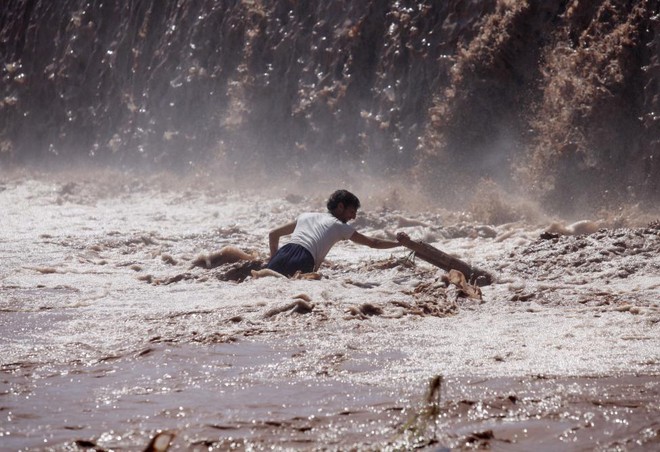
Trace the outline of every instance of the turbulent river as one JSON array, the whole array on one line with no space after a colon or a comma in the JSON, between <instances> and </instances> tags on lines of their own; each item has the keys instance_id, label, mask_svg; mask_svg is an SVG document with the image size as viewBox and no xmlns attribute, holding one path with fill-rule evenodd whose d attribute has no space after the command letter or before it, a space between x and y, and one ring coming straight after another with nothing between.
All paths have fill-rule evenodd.
<instances>
[{"instance_id":1,"label":"turbulent river","mask_svg":"<svg viewBox=\"0 0 660 452\"><path fill-rule=\"evenodd\" d=\"M106 171L79 176L6 173L0 179L0 348L0 449L9 450L142 449L160 432L170 432L172 450L260 450L264 449L391 450L489 447L496 450L647 449L660 445L660 258L660 226L657 220L603 221L588 235L549 233L548 222L515 222L492 226L434 207L416 208L413 202L358 185L363 206L354 225L365 234L389 238L399 229L494 274L495 283L481 288L481 297L470 298L443 277L445 272L399 249L374 250L343 241L330 251L319 281L252 277L237 263L208 269L191 264L198 258L229 244L267 256L267 231L305 211L322 210L328 193L289 188L267 191L230 189L206 180L175 181L168 176L130 177Z\"/></svg>"},{"instance_id":2,"label":"turbulent river","mask_svg":"<svg viewBox=\"0 0 660 452\"><path fill-rule=\"evenodd\" d=\"M493 450L660 450L660 0L362 0L302 1L280 0L57 0L5 0L0 13L0 450L430 450L489 448ZM268 232L307 211L323 211L328 194L342 187L355 193L363 201L354 226L366 235L391 239L403 232L493 275L493 283L477 289L404 249L376 250L343 241L331 250L317 280L253 276L268 255ZM257 256L254 262L218 263L216 252L230 244Z\"/></svg>"}]
</instances>

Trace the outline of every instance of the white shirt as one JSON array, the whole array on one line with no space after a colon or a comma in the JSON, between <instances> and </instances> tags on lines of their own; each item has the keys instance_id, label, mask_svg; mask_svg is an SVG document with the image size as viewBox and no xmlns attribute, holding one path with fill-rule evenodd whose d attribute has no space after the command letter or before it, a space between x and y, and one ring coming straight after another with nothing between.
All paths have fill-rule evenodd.
<instances>
[{"instance_id":1,"label":"white shirt","mask_svg":"<svg viewBox=\"0 0 660 452\"><path fill-rule=\"evenodd\" d=\"M311 253L314 259L315 265L315 269L318 269L327 254L334 244L341 240L347 240L356 232L355 228L351 225L343 223L327 211L326 213L303 213L298 217L295 229L291 237L290 243L301 245Z\"/></svg>"}]
</instances>

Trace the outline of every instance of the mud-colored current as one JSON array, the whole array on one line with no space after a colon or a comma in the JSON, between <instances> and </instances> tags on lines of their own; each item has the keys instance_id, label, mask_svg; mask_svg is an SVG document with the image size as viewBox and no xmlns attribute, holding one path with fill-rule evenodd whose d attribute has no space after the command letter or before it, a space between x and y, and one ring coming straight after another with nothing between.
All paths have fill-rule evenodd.
<instances>
[{"instance_id":1,"label":"mud-colored current","mask_svg":"<svg viewBox=\"0 0 660 452\"><path fill-rule=\"evenodd\" d=\"M365 189L356 227L368 235L390 237L400 229L495 275L495 284L481 288L482 299L468 297L443 277L445 272L411 256L405 249L373 250L347 242L338 244L329 254L320 280L253 279L238 263L208 269L192 265L195 259L231 244L266 257L268 230L293 219L298 212L323 209L325 196L290 189L262 194L213 188L169 186L161 181L103 176L85 179L7 175L0 179L0 450L143 449L159 431L173 432L173 450L394 450L490 447L495 450L653 449L660 446L660 258L660 227L657 222L630 218L626 226L597 218L597 231L579 236L546 232L548 224L512 223L492 226L469 220L469 215L392 205Z\"/></svg>"}]
</instances>

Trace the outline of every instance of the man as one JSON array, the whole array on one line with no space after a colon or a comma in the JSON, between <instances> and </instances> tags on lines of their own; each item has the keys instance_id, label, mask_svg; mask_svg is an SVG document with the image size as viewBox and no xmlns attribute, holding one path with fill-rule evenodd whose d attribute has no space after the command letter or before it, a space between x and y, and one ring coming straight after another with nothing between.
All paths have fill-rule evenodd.
<instances>
[{"instance_id":1,"label":"man","mask_svg":"<svg viewBox=\"0 0 660 452\"><path fill-rule=\"evenodd\" d=\"M341 240L349 239L356 243L378 249L386 249L402 246L401 240L405 241L409 237L404 233L397 234L397 241L386 240L369 237L357 232L353 226L347 223L355 218L360 205L359 199L353 194L345 190L337 190L330 197L327 203L328 212L322 213L302 213L297 220L272 230L269 235L270 254L271 258L268 264L267 268L283 275L290 277L298 272L309 273L318 270L328 252L334 244ZM279 249L279 241L282 236L293 234L287 244Z\"/></svg>"}]
</instances>

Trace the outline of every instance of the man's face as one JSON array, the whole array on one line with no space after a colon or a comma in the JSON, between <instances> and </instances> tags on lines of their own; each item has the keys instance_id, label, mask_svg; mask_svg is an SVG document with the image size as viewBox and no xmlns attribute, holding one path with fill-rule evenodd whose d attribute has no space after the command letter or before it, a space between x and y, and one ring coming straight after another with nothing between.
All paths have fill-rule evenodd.
<instances>
[{"instance_id":1,"label":"man's face","mask_svg":"<svg viewBox=\"0 0 660 452\"><path fill-rule=\"evenodd\" d=\"M335 211L335 215L338 219L344 223L355 219L358 210L356 206L351 206L345 207L343 203L339 203Z\"/></svg>"}]
</instances>

